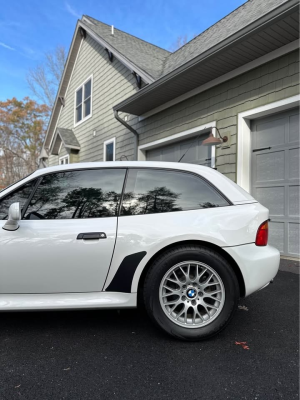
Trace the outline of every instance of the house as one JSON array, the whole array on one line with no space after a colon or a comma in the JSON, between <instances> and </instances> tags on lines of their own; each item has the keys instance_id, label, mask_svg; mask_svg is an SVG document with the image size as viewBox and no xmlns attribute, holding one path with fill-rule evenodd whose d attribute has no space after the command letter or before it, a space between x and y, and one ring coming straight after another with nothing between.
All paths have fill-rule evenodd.
<instances>
[{"instance_id":1,"label":"house","mask_svg":"<svg viewBox=\"0 0 300 400\"><path fill-rule=\"evenodd\" d=\"M177 161L201 164L215 168L249 192L270 210L270 242L276 246L284 256L299 257L299 19L299 3L295 0L248 0L248 1L175 52L169 52L85 15L77 23L65 68L49 124L40 160L42 165L50 165L88 161L106 161L127 159ZM204 146L203 142L210 134L225 139L216 146Z\"/></svg>"}]
</instances>

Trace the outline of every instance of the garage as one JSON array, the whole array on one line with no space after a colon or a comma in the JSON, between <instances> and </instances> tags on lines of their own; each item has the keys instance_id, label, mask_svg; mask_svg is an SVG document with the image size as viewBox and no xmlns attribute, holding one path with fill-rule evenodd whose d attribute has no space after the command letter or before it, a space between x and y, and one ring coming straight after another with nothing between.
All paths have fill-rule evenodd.
<instances>
[{"instance_id":1,"label":"garage","mask_svg":"<svg viewBox=\"0 0 300 400\"><path fill-rule=\"evenodd\" d=\"M283 256L294 257L299 257L299 243L300 239L299 234L299 109L298 108L282 113L251 121L252 148L251 165L251 193L256 199L270 210L270 220L269 243L279 249Z\"/></svg>"},{"instance_id":2,"label":"garage","mask_svg":"<svg viewBox=\"0 0 300 400\"><path fill-rule=\"evenodd\" d=\"M191 163L200 165L211 166L211 147L202 146L202 142L208 137L209 133L205 133L202 135L198 136L153 149L146 152L146 161L159 161L178 162L183 155L184 155L181 162L187 163Z\"/></svg>"}]
</instances>

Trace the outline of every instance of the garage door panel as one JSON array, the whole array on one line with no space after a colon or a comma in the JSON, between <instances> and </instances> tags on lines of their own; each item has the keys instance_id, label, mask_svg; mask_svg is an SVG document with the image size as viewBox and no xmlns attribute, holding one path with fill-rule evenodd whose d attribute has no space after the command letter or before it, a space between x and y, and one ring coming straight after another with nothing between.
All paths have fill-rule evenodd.
<instances>
[{"instance_id":1,"label":"garage door panel","mask_svg":"<svg viewBox=\"0 0 300 400\"><path fill-rule=\"evenodd\" d=\"M208 137L208 132L200 136L190 139L181 141L168 145L167 145L147 151L146 156L147 161L161 161L178 162L180 158L184 155L182 162L189 163L211 165L208 161L211 157L211 148L204 146L202 146L202 142Z\"/></svg>"},{"instance_id":2,"label":"garage door panel","mask_svg":"<svg viewBox=\"0 0 300 400\"><path fill-rule=\"evenodd\" d=\"M270 212L270 216L284 216L285 212L285 186L277 186L275 187L265 187L256 189L256 199L263 205L268 208Z\"/></svg>"},{"instance_id":3,"label":"garage door panel","mask_svg":"<svg viewBox=\"0 0 300 400\"><path fill-rule=\"evenodd\" d=\"M161 155L162 153L162 161L170 162L174 161L174 156L177 161L178 161L180 157L178 151L178 146L172 146L171 148L167 147L163 149Z\"/></svg>"},{"instance_id":4,"label":"garage door panel","mask_svg":"<svg viewBox=\"0 0 300 400\"><path fill-rule=\"evenodd\" d=\"M197 148L198 147L195 142L194 146L192 141L191 143L189 140L189 142L181 144L180 145L180 157L181 157L186 153L183 160L181 161L188 163L195 163L195 159L196 161L198 159Z\"/></svg>"},{"instance_id":5,"label":"garage door panel","mask_svg":"<svg viewBox=\"0 0 300 400\"><path fill-rule=\"evenodd\" d=\"M261 134L257 137L256 143L257 147L264 147L269 146L270 142L270 135L272 135L272 145L279 145L283 144L285 140L284 135L282 135L282 132L285 132L285 118L277 118L277 119L264 122L257 123L257 129Z\"/></svg>"},{"instance_id":6,"label":"garage door panel","mask_svg":"<svg viewBox=\"0 0 300 400\"><path fill-rule=\"evenodd\" d=\"M299 244L300 237L299 232L299 223L289 223L288 226L288 250L290 255L299 255L300 251Z\"/></svg>"},{"instance_id":7,"label":"garage door panel","mask_svg":"<svg viewBox=\"0 0 300 400\"><path fill-rule=\"evenodd\" d=\"M289 117L289 142L298 142L299 140L299 114L296 114Z\"/></svg>"},{"instance_id":8,"label":"garage door panel","mask_svg":"<svg viewBox=\"0 0 300 400\"><path fill-rule=\"evenodd\" d=\"M260 154L256 154L256 182L262 182L277 181L285 178L285 154L284 150L282 151L272 152Z\"/></svg>"},{"instance_id":9,"label":"garage door panel","mask_svg":"<svg viewBox=\"0 0 300 400\"><path fill-rule=\"evenodd\" d=\"M300 186L296 185L298 186L290 186L289 189L289 217L299 217L300 199L299 193L300 189Z\"/></svg>"},{"instance_id":10,"label":"garage door panel","mask_svg":"<svg viewBox=\"0 0 300 400\"><path fill-rule=\"evenodd\" d=\"M161 151L159 150L152 150L151 153L151 158L150 156L148 160L151 161L161 161Z\"/></svg>"},{"instance_id":11,"label":"garage door panel","mask_svg":"<svg viewBox=\"0 0 300 400\"><path fill-rule=\"evenodd\" d=\"M280 250L281 254L294 257L299 257L299 216L300 212L299 177L299 109L295 109L283 113L252 121L251 126L252 134L251 138L252 144L252 154L251 165L252 194L257 200L269 209L270 213L270 218L269 243Z\"/></svg>"},{"instance_id":12,"label":"garage door panel","mask_svg":"<svg viewBox=\"0 0 300 400\"><path fill-rule=\"evenodd\" d=\"M299 179L299 148L294 148L290 150L289 151L289 178L292 179Z\"/></svg>"},{"instance_id":13,"label":"garage door panel","mask_svg":"<svg viewBox=\"0 0 300 400\"><path fill-rule=\"evenodd\" d=\"M275 247L282 253L284 253L285 232L285 226L284 222L272 222L271 220L269 228L269 244Z\"/></svg>"}]
</instances>

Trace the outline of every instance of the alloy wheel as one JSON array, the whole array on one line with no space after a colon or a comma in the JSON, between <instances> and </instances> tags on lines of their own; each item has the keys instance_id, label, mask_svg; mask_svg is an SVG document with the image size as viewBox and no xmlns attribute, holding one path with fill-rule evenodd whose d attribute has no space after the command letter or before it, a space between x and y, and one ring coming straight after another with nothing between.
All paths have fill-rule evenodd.
<instances>
[{"instance_id":1,"label":"alloy wheel","mask_svg":"<svg viewBox=\"0 0 300 400\"><path fill-rule=\"evenodd\" d=\"M224 305L225 299L225 289L222 280L215 270L203 263L196 261L186 261L177 264L170 268L163 278L160 285L159 292L159 298L162 309L169 319L176 324L188 328L198 328L210 324L220 313Z\"/></svg>"}]
</instances>

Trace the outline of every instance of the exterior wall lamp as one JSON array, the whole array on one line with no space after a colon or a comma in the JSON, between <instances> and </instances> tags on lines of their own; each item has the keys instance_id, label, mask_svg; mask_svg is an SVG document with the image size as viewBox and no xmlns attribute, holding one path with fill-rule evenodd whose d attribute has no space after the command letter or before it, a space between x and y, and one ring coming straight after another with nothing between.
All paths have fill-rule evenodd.
<instances>
[{"instance_id":1,"label":"exterior wall lamp","mask_svg":"<svg viewBox=\"0 0 300 400\"><path fill-rule=\"evenodd\" d=\"M202 145L207 146L215 146L220 144L225 143L228 141L228 137L226 136L224 136L222 137L218 128L216 127L212 127L210 132L209 137L202 142ZM212 129L216 128L214 129L216 129L219 136L219 138L215 137L212 132Z\"/></svg>"}]
</instances>

